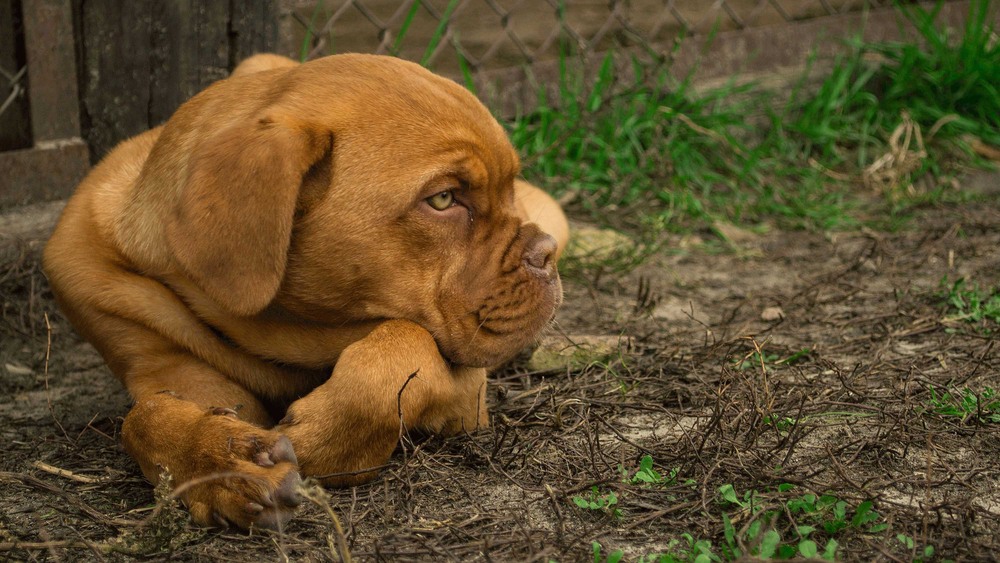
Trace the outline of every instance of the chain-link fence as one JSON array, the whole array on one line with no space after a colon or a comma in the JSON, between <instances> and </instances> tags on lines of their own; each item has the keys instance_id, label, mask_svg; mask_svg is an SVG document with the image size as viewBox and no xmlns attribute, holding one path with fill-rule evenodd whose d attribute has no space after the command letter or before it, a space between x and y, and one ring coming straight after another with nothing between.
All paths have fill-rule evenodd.
<instances>
[{"instance_id":1,"label":"chain-link fence","mask_svg":"<svg viewBox=\"0 0 1000 563\"><path fill-rule=\"evenodd\" d=\"M282 49L289 55L305 60L337 52L364 52L396 55L423 63L443 73L456 73L463 62L472 72L524 65L558 57L561 49L588 55L612 47L640 47L662 53L680 37L775 25L891 5L892 0L318 0L282 0Z\"/></svg>"},{"instance_id":2,"label":"chain-link fence","mask_svg":"<svg viewBox=\"0 0 1000 563\"><path fill-rule=\"evenodd\" d=\"M24 41L19 2L8 1L0 4L0 151L28 147L31 143L31 135L27 111L27 68L24 52Z\"/></svg>"},{"instance_id":3,"label":"chain-link fence","mask_svg":"<svg viewBox=\"0 0 1000 563\"><path fill-rule=\"evenodd\" d=\"M0 101L0 116L3 116L10 108L14 107L16 102L24 97L26 90L24 81L27 71L27 66L25 64L15 71L6 69L0 66Z\"/></svg>"}]
</instances>

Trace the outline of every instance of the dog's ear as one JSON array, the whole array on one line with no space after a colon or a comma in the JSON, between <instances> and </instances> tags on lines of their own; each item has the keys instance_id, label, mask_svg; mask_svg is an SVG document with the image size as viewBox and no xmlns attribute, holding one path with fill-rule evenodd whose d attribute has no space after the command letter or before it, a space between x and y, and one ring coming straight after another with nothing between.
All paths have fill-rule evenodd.
<instances>
[{"instance_id":1,"label":"dog's ear","mask_svg":"<svg viewBox=\"0 0 1000 563\"><path fill-rule=\"evenodd\" d=\"M330 132L313 129L293 119L270 115L236 124L199 143L189 161L186 181L177 207L167 223L167 240L173 254L188 276L212 298L232 313L251 316L264 309L276 295L284 276L299 191L305 174L332 149Z\"/></svg>"}]
</instances>

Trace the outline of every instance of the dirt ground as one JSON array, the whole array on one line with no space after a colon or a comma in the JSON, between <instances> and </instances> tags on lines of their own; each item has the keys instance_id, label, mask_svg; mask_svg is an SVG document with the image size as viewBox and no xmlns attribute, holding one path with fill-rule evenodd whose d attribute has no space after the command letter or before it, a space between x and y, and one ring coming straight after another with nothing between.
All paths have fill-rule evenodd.
<instances>
[{"instance_id":1,"label":"dirt ground","mask_svg":"<svg viewBox=\"0 0 1000 563\"><path fill-rule=\"evenodd\" d=\"M564 277L566 301L550 334L570 346L583 335L619 336L623 348L608 360L574 368L531 371L523 357L495 374L491 382L491 428L470 436L403 444L374 483L342 490L310 489L312 498L283 532L246 534L189 527L185 513L157 496L119 445L118 432L130 401L90 346L79 341L55 309L36 260L44 236L10 228L0 236L0 292L4 297L0 330L0 427L5 453L0 460L0 560L335 560L347 549L356 560L593 561L592 540L603 544L602 556L621 548L627 561L688 544L682 534L712 541L716 554L724 540L723 511L740 531L754 521L754 512L719 503L719 488L730 483L739 495L757 490L756 504L773 508L808 492L832 494L852 508L870 499L882 531L849 527L836 533L839 560L911 561L930 544L934 560L995 560L1000 552L1000 425L939 415L928 409L932 390L1000 388L1000 352L996 335L945 317L940 281L964 276L988 288L1000 283L1000 175L980 175L965 188L994 192L976 203L926 208L901 232L739 232L725 244L710 232L669 239L663 251L626 276L577 268ZM655 485L631 482L647 454L663 476L676 468L676 481ZM580 508L573 497L589 498L595 486L601 498L615 492L619 512ZM768 366L738 364L760 346ZM806 349L810 352L794 362L774 362ZM908 550L896 535L912 537L916 547Z\"/></svg>"}]
</instances>

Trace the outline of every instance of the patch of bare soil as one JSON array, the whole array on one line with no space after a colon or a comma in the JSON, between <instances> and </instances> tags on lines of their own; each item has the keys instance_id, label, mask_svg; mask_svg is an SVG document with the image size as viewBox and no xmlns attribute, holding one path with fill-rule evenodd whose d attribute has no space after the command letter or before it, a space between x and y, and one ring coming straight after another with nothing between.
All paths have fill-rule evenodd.
<instances>
[{"instance_id":1,"label":"patch of bare soil","mask_svg":"<svg viewBox=\"0 0 1000 563\"><path fill-rule=\"evenodd\" d=\"M824 234L781 232L739 238L738 247L715 253L678 242L631 274L592 283L585 272L565 278L566 300L551 334L572 342L574 335L622 335L632 346L606 360L581 368L531 372L520 359L493 376L491 428L466 437L403 444L376 482L350 489L309 491L313 499L282 533L245 533L191 528L184 512L155 494L119 446L118 431L129 400L93 350L79 340L56 311L38 266L39 237L4 237L0 279L3 307L0 319L0 431L6 451L0 462L0 559L124 560L154 558L186 560L337 560L348 550L357 560L592 560L592 540L625 552L625 560L688 546L681 534L712 541L716 554L724 542L723 511L741 531L765 513L720 503L719 487L730 484L740 496L756 490L755 505L776 509L807 493L830 494L848 503L847 519L862 501L872 501L881 529L850 525L834 533L814 532L817 541L835 537L841 560L911 560L932 545L935 559L984 560L1000 552L1000 424L939 414L929 407L932 394L949 389L1000 389L1000 352L996 334L946 319L939 281L963 276L989 288L1000 283L1000 207L995 196L987 202L923 210L913 227L898 233L860 232ZM676 479L658 485L632 481L645 455L662 476L676 468ZM610 492L618 500L611 510L581 508L574 499L607 499ZM806 517L788 513L779 524L787 539L790 519ZM916 547L908 550L896 535L912 537ZM807 349L795 361L778 362Z\"/></svg>"}]
</instances>

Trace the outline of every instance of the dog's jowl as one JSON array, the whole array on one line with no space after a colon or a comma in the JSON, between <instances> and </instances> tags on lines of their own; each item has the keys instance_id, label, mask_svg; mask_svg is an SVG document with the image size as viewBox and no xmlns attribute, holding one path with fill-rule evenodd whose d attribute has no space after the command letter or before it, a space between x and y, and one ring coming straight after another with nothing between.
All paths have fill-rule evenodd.
<instances>
[{"instance_id":1,"label":"dog's jowl","mask_svg":"<svg viewBox=\"0 0 1000 563\"><path fill-rule=\"evenodd\" d=\"M169 474L196 522L206 525L278 527L295 511L300 476L311 475L332 486L371 480L393 452L402 428L443 433L470 431L487 425L486 371L527 346L550 320L562 296L555 263L569 236L565 216L550 196L520 180L518 157L491 113L466 90L413 64L389 57L344 54L301 64L274 55L257 55L182 106L166 124L122 143L91 171L70 200L45 251L45 269L64 314L101 354L135 401L121 429L125 448L152 483Z\"/></svg>"}]
</instances>

